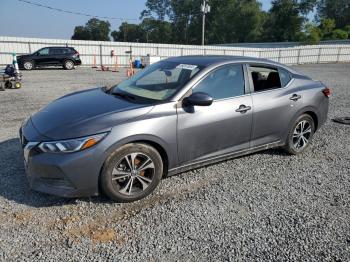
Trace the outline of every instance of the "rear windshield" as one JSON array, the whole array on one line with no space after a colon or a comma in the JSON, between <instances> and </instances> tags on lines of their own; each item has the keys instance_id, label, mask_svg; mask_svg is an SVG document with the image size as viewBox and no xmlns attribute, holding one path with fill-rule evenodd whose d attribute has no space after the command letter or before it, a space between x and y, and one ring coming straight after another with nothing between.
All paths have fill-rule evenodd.
<instances>
[{"instance_id":1,"label":"rear windshield","mask_svg":"<svg viewBox=\"0 0 350 262\"><path fill-rule=\"evenodd\" d=\"M184 64L177 62L162 61L152 65L141 71L132 77L120 83L112 89L114 94L120 92L139 97L149 99L160 101L163 101L168 99L180 89L201 70L203 69L203 66L192 64Z\"/></svg>"}]
</instances>

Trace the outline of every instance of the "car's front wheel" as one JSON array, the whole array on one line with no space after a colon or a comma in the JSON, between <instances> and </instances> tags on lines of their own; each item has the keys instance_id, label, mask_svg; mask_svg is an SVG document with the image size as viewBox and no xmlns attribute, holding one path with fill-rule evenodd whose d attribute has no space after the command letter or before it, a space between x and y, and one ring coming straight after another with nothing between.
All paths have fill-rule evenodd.
<instances>
[{"instance_id":1,"label":"car's front wheel","mask_svg":"<svg viewBox=\"0 0 350 262\"><path fill-rule=\"evenodd\" d=\"M301 153L309 146L315 131L315 124L313 119L310 115L306 114L302 114L304 115L299 116L292 127L292 128L289 133L286 144L285 149L288 153L295 155Z\"/></svg>"},{"instance_id":2,"label":"car's front wheel","mask_svg":"<svg viewBox=\"0 0 350 262\"><path fill-rule=\"evenodd\" d=\"M156 188L160 181L163 173L163 164L162 159L157 150L149 145L141 143L132 143L124 146L114 152L106 161L102 170L100 182L103 192L114 201L121 202L130 202L138 200L147 196Z\"/></svg>"},{"instance_id":3,"label":"car's front wheel","mask_svg":"<svg viewBox=\"0 0 350 262\"><path fill-rule=\"evenodd\" d=\"M69 70L75 69L74 68L75 65L74 62L70 60L65 60L67 61L64 61L63 65L64 69Z\"/></svg>"},{"instance_id":4,"label":"car's front wheel","mask_svg":"<svg viewBox=\"0 0 350 262\"><path fill-rule=\"evenodd\" d=\"M32 61L25 61L23 64L23 68L26 70L30 70L34 69L34 62Z\"/></svg>"}]
</instances>

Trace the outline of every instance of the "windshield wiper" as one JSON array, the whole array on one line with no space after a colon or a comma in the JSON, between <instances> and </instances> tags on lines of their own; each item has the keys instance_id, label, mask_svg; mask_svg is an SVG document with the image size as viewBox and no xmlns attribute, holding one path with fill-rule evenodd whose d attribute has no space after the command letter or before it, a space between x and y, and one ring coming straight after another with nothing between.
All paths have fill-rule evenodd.
<instances>
[{"instance_id":1,"label":"windshield wiper","mask_svg":"<svg viewBox=\"0 0 350 262\"><path fill-rule=\"evenodd\" d=\"M119 92L113 92L112 94L116 96L120 97L127 100L134 100L132 101L136 100L136 97L130 94L123 93Z\"/></svg>"}]
</instances>

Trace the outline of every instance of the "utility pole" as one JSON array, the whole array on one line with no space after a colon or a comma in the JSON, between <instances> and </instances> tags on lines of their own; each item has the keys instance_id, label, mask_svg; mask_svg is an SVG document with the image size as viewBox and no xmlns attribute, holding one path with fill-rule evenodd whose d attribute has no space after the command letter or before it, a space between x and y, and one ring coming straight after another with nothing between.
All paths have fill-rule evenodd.
<instances>
[{"instance_id":1,"label":"utility pole","mask_svg":"<svg viewBox=\"0 0 350 262\"><path fill-rule=\"evenodd\" d=\"M205 43L205 19L206 13L209 13L210 11L210 6L205 2L208 0L203 0L203 2L201 6L201 10L203 14L202 17L202 45L206 44Z\"/></svg>"}]
</instances>

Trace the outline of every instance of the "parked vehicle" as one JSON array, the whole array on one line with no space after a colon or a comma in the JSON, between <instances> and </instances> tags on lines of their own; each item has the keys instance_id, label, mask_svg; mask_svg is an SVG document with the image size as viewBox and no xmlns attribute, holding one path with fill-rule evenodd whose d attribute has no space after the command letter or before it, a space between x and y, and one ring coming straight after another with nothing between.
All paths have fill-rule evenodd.
<instances>
[{"instance_id":1,"label":"parked vehicle","mask_svg":"<svg viewBox=\"0 0 350 262\"><path fill-rule=\"evenodd\" d=\"M20 67L26 70L30 70L34 69L38 67L57 66L61 66L65 69L70 70L74 69L74 67L81 64L79 53L72 47L63 47L60 46L56 47L45 47L31 54L18 56L17 60Z\"/></svg>"},{"instance_id":2,"label":"parked vehicle","mask_svg":"<svg viewBox=\"0 0 350 262\"><path fill-rule=\"evenodd\" d=\"M32 188L39 191L66 197L75 197L97 195L100 189L113 200L123 202L135 201L148 195L156 188L162 177L171 175L216 162L274 147L282 147L291 154L298 154L307 149L315 132L320 128L327 118L330 91L325 85L281 64L266 60L244 57L216 56L186 56L167 59L151 65L131 78L111 88L95 88L70 94L54 101L24 122L20 130L21 143L24 151L25 169Z\"/></svg>"}]
</instances>

